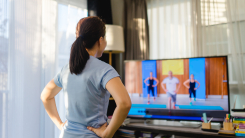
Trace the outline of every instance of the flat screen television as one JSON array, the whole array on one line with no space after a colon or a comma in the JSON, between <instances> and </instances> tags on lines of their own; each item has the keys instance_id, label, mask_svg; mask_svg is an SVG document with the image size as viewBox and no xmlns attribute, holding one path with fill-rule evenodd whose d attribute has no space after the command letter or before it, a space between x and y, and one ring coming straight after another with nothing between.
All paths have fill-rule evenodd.
<instances>
[{"instance_id":1,"label":"flat screen television","mask_svg":"<svg viewBox=\"0 0 245 138\"><path fill-rule=\"evenodd\" d=\"M178 120L190 120L201 121L203 113L206 113L208 118L214 117L213 121L219 122L223 121L226 114L230 112L228 80L228 69L227 56L220 56L218 57L201 57L195 58L173 59L149 60L125 60L125 84L126 88L129 93L132 103L132 107L128 115L131 118L163 119Z\"/></svg>"}]
</instances>

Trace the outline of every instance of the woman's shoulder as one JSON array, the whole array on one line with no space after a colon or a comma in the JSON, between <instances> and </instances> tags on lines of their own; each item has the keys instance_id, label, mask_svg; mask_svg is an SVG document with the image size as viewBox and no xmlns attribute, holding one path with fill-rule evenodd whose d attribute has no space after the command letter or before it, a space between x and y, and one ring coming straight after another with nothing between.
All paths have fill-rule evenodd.
<instances>
[{"instance_id":1,"label":"woman's shoulder","mask_svg":"<svg viewBox=\"0 0 245 138\"><path fill-rule=\"evenodd\" d=\"M109 64L97 58L91 56L92 61L96 62L98 64L105 66L111 66Z\"/></svg>"},{"instance_id":2,"label":"woman's shoulder","mask_svg":"<svg viewBox=\"0 0 245 138\"><path fill-rule=\"evenodd\" d=\"M187 79L186 82L190 82L190 79Z\"/></svg>"},{"instance_id":3,"label":"woman's shoulder","mask_svg":"<svg viewBox=\"0 0 245 138\"><path fill-rule=\"evenodd\" d=\"M114 69L112 66L107 63L96 58L91 56L91 63L92 65L91 66L96 68L98 70L102 70L100 71L104 70L107 70Z\"/></svg>"},{"instance_id":4,"label":"woman's shoulder","mask_svg":"<svg viewBox=\"0 0 245 138\"><path fill-rule=\"evenodd\" d=\"M61 69L60 71L61 73L66 71L69 70L69 63L66 63Z\"/></svg>"}]
</instances>

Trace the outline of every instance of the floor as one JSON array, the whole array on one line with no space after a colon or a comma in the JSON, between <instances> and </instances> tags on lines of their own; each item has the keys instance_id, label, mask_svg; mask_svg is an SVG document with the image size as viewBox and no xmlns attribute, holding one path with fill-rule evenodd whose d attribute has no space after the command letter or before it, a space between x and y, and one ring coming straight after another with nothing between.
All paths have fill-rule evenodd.
<instances>
[{"instance_id":1,"label":"floor","mask_svg":"<svg viewBox=\"0 0 245 138\"><path fill-rule=\"evenodd\" d=\"M209 106L218 106L222 107L225 111L228 111L228 98L226 97L222 99L218 97L213 97L209 96L211 97L204 100L205 99L196 99L196 101L195 102L193 98L192 101L192 105ZM176 104L179 105L190 105L189 95L177 95L176 100ZM130 97L133 105L134 104L147 104L148 100L148 98L147 97L143 98L144 97L140 97L137 95L130 95ZM150 104L162 104L167 105L167 101L168 101L167 95L162 95L158 97L157 96L155 101L154 101L152 96L150 99ZM178 105L176 108L178 109Z\"/></svg>"}]
</instances>

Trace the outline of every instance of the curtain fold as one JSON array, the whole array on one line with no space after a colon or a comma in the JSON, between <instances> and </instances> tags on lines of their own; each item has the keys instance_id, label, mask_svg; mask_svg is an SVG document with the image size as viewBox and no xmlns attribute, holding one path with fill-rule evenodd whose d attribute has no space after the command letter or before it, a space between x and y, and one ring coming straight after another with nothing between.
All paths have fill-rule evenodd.
<instances>
[{"instance_id":1,"label":"curtain fold","mask_svg":"<svg viewBox=\"0 0 245 138\"><path fill-rule=\"evenodd\" d=\"M125 30L125 58L126 60L139 59L137 60L144 59L148 59L149 57L149 43L148 36L149 38L148 29L148 21L147 16L146 1L144 0L126 0L125 3Z\"/></svg>"},{"instance_id":2,"label":"curtain fold","mask_svg":"<svg viewBox=\"0 0 245 138\"><path fill-rule=\"evenodd\" d=\"M199 33L201 37L199 41L202 45L198 45L198 47L202 53L197 54L200 56L212 56L227 55L228 57L229 82L230 94L230 100L231 108L233 108L234 103L237 96L237 101L236 108L242 108L242 105L245 105L245 100L244 102L245 94L245 73L243 72L245 69L245 42L243 38L245 37L245 33L243 33L245 30L245 11L243 8L245 5L245 1L241 0L200 0L200 11L201 18L201 22L197 23L201 26L199 29Z\"/></svg>"},{"instance_id":3,"label":"curtain fold","mask_svg":"<svg viewBox=\"0 0 245 138\"><path fill-rule=\"evenodd\" d=\"M235 97L237 97L237 108L242 108L242 105L245 105L245 72L244 74L245 66L245 38L245 14L245 0L163 0L165 1L157 0L147 0L147 7L149 23L150 37L150 59L178 58L195 57L228 55L229 82L230 94L231 95L230 99L231 109L233 106Z\"/></svg>"},{"instance_id":4,"label":"curtain fold","mask_svg":"<svg viewBox=\"0 0 245 138\"><path fill-rule=\"evenodd\" d=\"M56 51L58 50L57 45L57 39L56 41L57 35L57 30L56 32L57 24L57 18L58 14L57 9L58 4L57 1L53 0L42 0L41 3L42 7L41 20L41 25L40 23L41 29L41 33L40 31L41 37L41 46L40 44L41 51L39 51L41 54L41 65L42 65L40 69L41 77L35 79L41 79L41 89L39 92L39 98L42 91L42 90L50 80L54 77L56 73L57 63L57 58L56 60L57 53ZM55 129L56 127L46 112L42 103L39 99L41 98L37 99L39 100L41 104L40 108L40 124L39 122L40 128L40 138L54 138L55 134Z\"/></svg>"},{"instance_id":5,"label":"curtain fold","mask_svg":"<svg viewBox=\"0 0 245 138\"><path fill-rule=\"evenodd\" d=\"M6 127L5 131L4 138L14 138L18 137L23 138L39 137L40 124L40 117L41 113L40 109L41 105L40 99L41 83L41 71L42 65L41 52L41 24L42 18L41 14L42 10L42 5L41 1L37 0L21 0L17 1L9 1L9 9L10 11L8 19L9 23L9 38L8 36L9 45L8 46L9 50L8 54L9 60L6 62L9 63L8 73L9 85L7 95L7 104L9 106L5 109L7 113L6 123L4 127Z\"/></svg>"},{"instance_id":6,"label":"curtain fold","mask_svg":"<svg viewBox=\"0 0 245 138\"><path fill-rule=\"evenodd\" d=\"M87 16L87 7L86 0L4 0L0 0L0 138L58 138L60 131L53 123L45 110L40 98L41 93L46 84L50 81L61 68L69 60L70 48L75 39L75 31L78 20ZM61 91L61 94L57 95L56 98L57 107L62 120L65 121L64 99ZM58 8L64 6L66 10Z\"/></svg>"},{"instance_id":7,"label":"curtain fold","mask_svg":"<svg viewBox=\"0 0 245 138\"><path fill-rule=\"evenodd\" d=\"M55 59L56 41L56 16L57 12L56 10L57 2L50 0L16 0L14 1L10 1L9 6L10 10L9 19L9 53L9 68L8 72L9 78L9 87L7 105L9 106L6 108L7 116L5 135L3 138L17 138L15 137L24 138L54 138L54 125L45 111L40 99L40 95L45 85L52 79L55 74L56 63Z\"/></svg>"},{"instance_id":8,"label":"curtain fold","mask_svg":"<svg viewBox=\"0 0 245 138\"><path fill-rule=\"evenodd\" d=\"M197 56L197 29L196 18L197 18L196 14L197 7L196 9L197 1L195 0L147 0L147 7L149 23L150 37L150 59L176 58Z\"/></svg>"}]
</instances>

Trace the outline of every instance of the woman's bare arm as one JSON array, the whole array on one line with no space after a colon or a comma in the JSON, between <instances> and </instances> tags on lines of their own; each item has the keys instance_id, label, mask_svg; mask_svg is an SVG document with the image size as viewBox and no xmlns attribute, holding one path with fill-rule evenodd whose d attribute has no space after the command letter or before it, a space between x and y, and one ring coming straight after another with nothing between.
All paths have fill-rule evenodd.
<instances>
[{"instance_id":1,"label":"woman's bare arm","mask_svg":"<svg viewBox=\"0 0 245 138\"><path fill-rule=\"evenodd\" d=\"M153 79L157 82L156 83L154 86L154 87L158 85L159 82L157 78L155 78Z\"/></svg>"},{"instance_id":2,"label":"woman's bare arm","mask_svg":"<svg viewBox=\"0 0 245 138\"><path fill-rule=\"evenodd\" d=\"M106 89L110 92L113 97L115 101L117 106L114 112L111 120L110 123L104 132L103 138L104 137L108 138L107 137L111 138L117 130L120 127L127 116L129 111L131 107L131 100L125 87L121 81L119 77L118 77L111 79L106 85Z\"/></svg>"},{"instance_id":3,"label":"woman's bare arm","mask_svg":"<svg viewBox=\"0 0 245 138\"><path fill-rule=\"evenodd\" d=\"M186 84L190 82L189 78L188 80L187 80L183 83L185 87L189 89L189 86Z\"/></svg>"},{"instance_id":4,"label":"woman's bare arm","mask_svg":"<svg viewBox=\"0 0 245 138\"><path fill-rule=\"evenodd\" d=\"M149 85L149 83L148 85L146 81L149 80L149 76L148 78L144 80L144 82L148 87Z\"/></svg>"},{"instance_id":5,"label":"woman's bare arm","mask_svg":"<svg viewBox=\"0 0 245 138\"><path fill-rule=\"evenodd\" d=\"M58 113L55 101L55 98L54 97L59 93L62 88L57 86L54 82L53 78L45 87L42 92L41 95L41 99L43 103L46 110L46 111L51 119L60 130L61 130L63 126L65 123L62 122Z\"/></svg>"},{"instance_id":6,"label":"woman's bare arm","mask_svg":"<svg viewBox=\"0 0 245 138\"><path fill-rule=\"evenodd\" d=\"M198 82L198 87L195 89L198 89L200 87L200 83L196 80L195 81L197 84Z\"/></svg>"},{"instance_id":7,"label":"woman's bare arm","mask_svg":"<svg viewBox=\"0 0 245 138\"><path fill-rule=\"evenodd\" d=\"M122 83L119 77L116 77L107 82L106 87L106 88L110 93L113 97L115 101L117 106L114 112L111 120L109 125L106 128L106 124L105 124L99 128L96 128L88 127L88 129L94 132L99 136L103 138L112 138L114 134L122 124L125 119L126 118L131 107L131 100L126 89Z\"/></svg>"}]
</instances>

